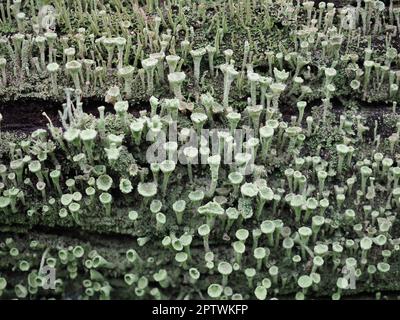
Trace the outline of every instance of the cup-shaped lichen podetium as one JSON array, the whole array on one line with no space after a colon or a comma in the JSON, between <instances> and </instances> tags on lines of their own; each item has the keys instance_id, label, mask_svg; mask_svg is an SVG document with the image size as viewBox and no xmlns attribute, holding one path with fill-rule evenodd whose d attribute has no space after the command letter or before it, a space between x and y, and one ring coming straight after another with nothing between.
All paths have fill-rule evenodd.
<instances>
[{"instance_id":1,"label":"cup-shaped lichen podetium","mask_svg":"<svg viewBox=\"0 0 400 320\"><path fill-rule=\"evenodd\" d=\"M181 103L179 99L173 98L175 99L165 99L164 102L165 109L166 109L172 120L173 121L178 121L178 114Z\"/></svg>"},{"instance_id":2,"label":"cup-shaped lichen podetium","mask_svg":"<svg viewBox=\"0 0 400 320\"><path fill-rule=\"evenodd\" d=\"M207 45L205 49L206 49L208 56L209 65L209 69L211 77L214 77L215 72L214 63L214 57L216 53L217 50L216 47L210 46L212 45Z\"/></svg>"},{"instance_id":3,"label":"cup-shaped lichen podetium","mask_svg":"<svg viewBox=\"0 0 400 320\"><path fill-rule=\"evenodd\" d=\"M198 48L200 49L192 50L191 49L190 54L192 57L194 65L194 78L196 83L198 84L200 79L200 67L202 58L205 54L206 53L206 49L204 48Z\"/></svg>"},{"instance_id":4,"label":"cup-shaped lichen podetium","mask_svg":"<svg viewBox=\"0 0 400 320\"><path fill-rule=\"evenodd\" d=\"M342 290L346 290L349 289L349 283L347 278L343 277L339 277L336 282L337 291L336 292L332 294L332 300L336 300L340 299L342 291Z\"/></svg>"},{"instance_id":5,"label":"cup-shaped lichen podetium","mask_svg":"<svg viewBox=\"0 0 400 320\"><path fill-rule=\"evenodd\" d=\"M279 99L281 95L285 90L286 89L286 85L282 83L276 82L270 85L270 89L272 94L272 103L273 109L277 111L279 108Z\"/></svg>"},{"instance_id":6,"label":"cup-shaped lichen podetium","mask_svg":"<svg viewBox=\"0 0 400 320\"><path fill-rule=\"evenodd\" d=\"M209 243L209 235L211 231L211 229L209 225L208 224L204 224L199 227L198 228L198 233L203 239L204 249L206 252L210 252Z\"/></svg>"},{"instance_id":7,"label":"cup-shaped lichen podetium","mask_svg":"<svg viewBox=\"0 0 400 320\"><path fill-rule=\"evenodd\" d=\"M367 237L363 237L360 242L360 246L362 251L361 261L362 263L365 262L366 264L367 260L366 262L368 252L371 248L373 243L371 238Z\"/></svg>"},{"instance_id":8,"label":"cup-shaped lichen podetium","mask_svg":"<svg viewBox=\"0 0 400 320\"><path fill-rule=\"evenodd\" d=\"M44 33L44 35L47 41L48 45L48 59L49 63L52 63L53 61L53 57L55 57L54 44L57 39L58 38L57 33L49 31L49 32Z\"/></svg>"},{"instance_id":9,"label":"cup-shaped lichen podetium","mask_svg":"<svg viewBox=\"0 0 400 320\"><path fill-rule=\"evenodd\" d=\"M110 165L114 165L119 158L120 156L120 152L124 148L116 143L113 142L111 143L109 148L104 148L104 150L106 154L106 156Z\"/></svg>"},{"instance_id":10,"label":"cup-shaped lichen podetium","mask_svg":"<svg viewBox=\"0 0 400 320\"><path fill-rule=\"evenodd\" d=\"M360 168L361 178L361 193L365 195L368 178L372 175L372 169L367 166L363 166Z\"/></svg>"},{"instance_id":11,"label":"cup-shaped lichen podetium","mask_svg":"<svg viewBox=\"0 0 400 320\"><path fill-rule=\"evenodd\" d=\"M285 237L282 243L282 246L284 250L285 248L286 256L289 258L293 257L292 256L292 248L294 247L294 243L293 239L288 236L289 237Z\"/></svg>"},{"instance_id":12,"label":"cup-shaped lichen podetium","mask_svg":"<svg viewBox=\"0 0 400 320\"><path fill-rule=\"evenodd\" d=\"M303 275L299 277L297 281L298 286L302 289L302 293L305 295L307 292L308 288L310 288L311 287L313 283L312 278L308 275Z\"/></svg>"},{"instance_id":13,"label":"cup-shaped lichen podetium","mask_svg":"<svg viewBox=\"0 0 400 320\"><path fill-rule=\"evenodd\" d=\"M132 138L135 144L138 145L140 144L143 130L144 128L144 120L140 119L134 119L132 123L131 123L129 127L131 132Z\"/></svg>"},{"instance_id":14,"label":"cup-shaped lichen podetium","mask_svg":"<svg viewBox=\"0 0 400 320\"><path fill-rule=\"evenodd\" d=\"M124 141L124 135L122 134L117 134L111 133L109 134L108 134L106 139L108 147L109 145L110 147L113 143L118 147L120 147L121 146L123 141Z\"/></svg>"},{"instance_id":15,"label":"cup-shaped lichen podetium","mask_svg":"<svg viewBox=\"0 0 400 320\"><path fill-rule=\"evenodd\" d=\"M191 114L190 118L192 121L194 127L198 135L200 135L204 125L206 122L208 118L207 115L201 112L195 112Z\"/></svg>"},{"instance_id":16,"label":"cup-shaped lichen podetium","mask_svg":"<svg viewBox=\"0 0 400 320\"><path fill-rule=\"evenodd\" d=\"M84 248L82 246L78 245L74 247L72 251L74 257L77 258L82 258L85 252Z\"/></svg>"},{"instance_id":17,"label":"cup-shaped lichen podetium","mask_svg":"<svg viewBox=\"0 0 400 320\"><path fill-rule=\"evenodd\" d=\"M238 195L239 187L243 181L244 179L244 178L243 174L237 171L233 171L228 175L228 179L231 184L233 187L233 196L235 197Z\"/></svg>"},{"instance_id":18,"label":"cup-shaped lichen podetium","mask_svg":"<svg viewBox=\"0 0 400 320\"><path fill-rule=\"evenodd\" d=\"M22 299L26 298L28 294L28 290L27 289L24 285L20 284L17 284L14 288L15 294L18 298Z\"/></svg>"},{"instance_id":19,"label":"cup-shaped lichen podetium","mask_svg":"<svg viewBox=\"0 0 400 320\"><path fill-rule=\"evenodd\" d=\"M106 260L106 259L96 252L93 258L92 257L93 264L93 268L95 269L106 268L110 269L114 267L114 265L113 263Z\"/></svg>"},{"instance_id":20,"label":"cup-shaped lichen podetium","mask_svg":"<svg viewBox=\"0 0 400 320\"><path fill-rule=\"evenodd\" d=\"M221 206L220 204L214 201L212 201L198 208L198 210L199 214L205 216L206 218L206 224L212 229L215 223L215 221L216 217L223 216L225 212L225 211Z\"/></svg>"},{"instance_id":21,"label":"cup-shaped lichen podetium","mask_svg":"<svg viewBox=\"0 0 400 320\"><path fill-rule=\"evenodd\" d=\"M100 194L99 199L103 206L104 206L107 217L111 215L111 207L112 197L110 193L104 192Z\"/></svg>"},{"instance_id":22,"label":"cup-shaped lichen podetium","mask_svg":"<svg viewBox=\"0 0 400 320\"><path fill-rule=\"evenodd\" d=\"M115 39L114 37L114 42L117 47L118 53L118 69L122 68L124 60L124 49L127 42L127 40L123 37L116 37Z\"/></svg>"},{"instance_id":23,"label":"cup-shaped lichen podetium","mask_svg":"<svg viewBox=\"0 0 400 320\"><path fill-rule=\"evenodd\" d=\"M196 160L198 156L198 149L194 147L190 146L185 148L184 147L183 153L187 160L188 170L189 181L192 183L193 183L193 177L192 168L192 164L195 163Z\"/></svg>"},{"instance_id":24,"label":"cup-shaped lichen podetium","mask_svg":"<svg viewBox=\"0 0 400 320\"><path fill-rule=\"evenodd\" d=\"M41 162L37 160L34 160L29 163L28 168L30 172L35 174L37 177L39 181L43 181L43 176Z\"/></svg>"},{"instance_id":25,"label":"cup-shaped lichen podetium","mask_svg":"<svg viewBox=\"0 0 400 320\"><path fill-rule=\"evenodd\" d=\"M177 224L180 225L182 224L183 216L183 214L186 208L186 201L181 199L173 203L172 208L176 215Z\"/></svg>"},{"instance_id":26,"label":"cup-shaped lichen podetium","mask_svg":"<svg viewBox=\"0 0 400 320\"><path fill-rule=\"evenodd\" d=\"M169 178L171 174L175 169L176 165L174 161L172 160L165 160L160 163L160 169L163 174L162 192L165 196L167 188L169 179Z\"/></svg>"},{"instance_id":27,"label":"cup-shaped lichen podetium","mask_svg":"<svg viewBox=\"0 0 400 320\"><path fill-rule=\"evenodd\" d=\"M191 202L191 207L193 208L197 208L201 203L205 196L204 191L200 190L194 190L196 191L191 191L188 195L189 198Z\"/></svg>"},{"instance_id":28,"label":"cup-shaped lichen podetium","mask_svg":"<svg viewBox=\"0 0 400 320\"><path fill-rule=\"evenodd\" d=\"M222 286L219 284L212 283L209 287L208 286L207 292L210 298L215 299L221 298L220 297L223 292L223 286Z\"/></svg>"},{"instance_id":29,"label":"cup-shaped lichen podetium","mask_svg":"<svg viewBox=\"0 0 400 320\"><path fill-rule=\"evenodd\" d=\"M248 106L246 109L247 113L248 113L253 125L255 135L258 136L260 124L261 114L264 108L263 109L262 105L254 105L252 106Z\"/></svg>"},{"instance_id":30,"label":"cup-shaped lichen podetium","mask_svg":"<svg viewBox=\"0 0 400 320\"><path fill-rule=\"evenodd\" d=\"M150 210L152 214L155 214L161 211L163 204L160 200L156 199L155 199L151 201L150 206Z\"/></svg>"},{"instance_id":31,"label":"cup-shaped lichen podetium","mask_svg":"<svg viewBox=\"0 0 400 320\"><path fill-rule=\"evenodd\" d=\"M268 291L267 290L263 285L260 285L256 287L254 291L254 294L258 300L265 300L267 296Z\"/></svg>"},{"instance_id":32,"label":"cup-shaped lichen podetium","mask_svg":"<svg viewBox=\"0 0 400 320\"><path fill-rule=\"evenodd\" d=\"M254 165L254 160L257 158L258 154L258 149L260 144L260 140L258 138L250 137L243 144L243 146L246 152L250 157L250 159L252 162L252 166L251 168L254 173L254 174L257 178L258 173L256 173L257 170L263 168L263 165L257 166L259 165ZM225 143L220 142L220 146L226 146L226 151L228 155L232 154L232 152L234 145L234 138L225 132L226 138L224 139ZM221 133L221 137L223 133ZM222 151L219 152L222 153Z\"/></svg>"},{"instance_id":33,"label":"cup-shaped lichen podetium","mask_svg":"<svg viewBox=\"0 0 400 320\"><path fill-rule=\"evenodd\" d=\"M158 231L162 231L167 221L167 218L165 214L161 212L157 212L155 215L156 219L156 230Z\"/></svg>"},{"instance_id":34,"label":"cup-shaped lichen podetium","mask_svg":"<svg viewBox=\"0 0 400 320\"><path fill-rule=\"evenodd\" d=\"M189 271L189 278L190 276L189 280L191 284L195 284L200 277L201 274L200 273L197 268L190 268Z\"/></svg>"},{"instance_id":35,"label":"cup-shaped lichen podetium","mask_svg":"<svg viewBox=\"0 0 400 320\"><path fill-rule=\"evenodd\" d=\"M239 74L237 70L236 71L232 65L223 65L222 64L221 69L224 75L224 85L223 104L224 108L227 108L229 104L229 95L231 87L232 82L236 79Z\"/></svg>"},{"instance_id":36,"label":"cup-shaped lichen podetium","mask_svg":"<svg viewBox=\"0 0 400 320\"><path fill-rule=\"evenodd\" d=\"M259 129L259 135L261 142L261 155L263 160L266 160L267 156L268 158L268 153L271 146L272 140L274 134L274 130L272 127L268 126L264 126Z\"/></svg>"},{"instance_id":37,"label":"cup-shaped lichen podetium","mask_svg":"<svg viewBox=\"0 0 400 320\"><path fill-rule=\"evenodd\" d=\"M147 120L147 126L149 130L147 132L146 140L153 142L158 138L160 133L162 132L164 124L163 123L159 115L156 115L151 118L152 119Z\"/></svg>"},{"instance_id":38,"label":"cup-shaped lichen podetium","mask_svg":"<svg viewBox=\"0 0 400 320\"><path fill-rule=\"evenodd\" d=\"M157 110L160 103L158 98L157 98L153 96L151 96L149 100L150 104L151 110L150 116L152 117L156 115L157 114Z\"/></svg>"},{"instance_id":39,"label":"cup-shaped lichen podetium","mask_svg":"<svg viewBox=\"0 0 400 320\"><path fill-rule=\"evenodd\" d=\"M258 73L252 72L248 72L247 77L250 84L251 103L252 106L255 106L257 103L257 86L259 82L260 78L260 76Z\"/></svg>"},{"instance_id":40,"label":"cup-shaped lichen podetium","mask_svg":"<svg viewBox=\"0 0 400 320\"><path fill-rule=\"evenodd\" d=\"M336 145L336 147L338 155L338 165L337 169L339 174L342 174L344 161L346 156L349 152L349 148L347 145L341 144Z\"/></svg>"},{"instance_id":41,"label":"cup-shaped lichen podetium","mask_svg":"<svg viewBox=\"0 0 400 320\"><path fill-rule=\"evenodd\" d=\"M365 60L364 63L364 82L363 86L364 92L364 98L367 94L367 91L369 86L371 73L372 69L375 64L375 62L370 60Z\"/></svg>"},{"instance_id":42,"label":"cup-shaped lichen podetium","mask_svg":"<svg viewBox=\"0 0 400 320\"><path fill-rule=\"evenodd\" d=\"M112 66L112 62L114 53L114 50L116 43L114 38L103 38L102 41L102 43L106 49L107 53L107 67L109 70Z\"/></svg>"},{"instance_id":43,"label":"cup-shaped lichen podetium","mask_svg":"<svg viewBox=\"0 0 400 320\"><path fill-rule=\"evenodd\" d=\"M267 260L268 256L267 253L268 247L267 249L263 247L255 247L253 251L253 255L257 262L257 264L256 268L258 271L261 270L263 262Z\"/></svg>"},{"instance_id":44,"label":"cup-shaped lichen podetium","mask_svg":"<svg viewBox=\"0 0 400 320\"><path fill-rule=\"evenodd\" d=\"M74 60L75 58L76 51L75 48L71 47L67 48L66 47L63 51L63 54L65 58L66 56L66 61L69 62ZM64 60L65 62L65 59Z\"/></svg>"},{"instance_id":45,"label":"cup-shaped lichen podetium","mask_svg":"<svg viewBox=\"0 0 400 320\"><path fill-rule=\"evenodd\" d=\"M305 203L305 201L304 196L300 195L295 195L291 198L290 202L290 206L293 208L295 215L295 222L299 223L301 220L301 214L302 208Z\"/></svg>"},{"instance_id":46,"label":"cup-shaped lichen podetium","mask_svg":"<svg viewBox=\"0 0 400 320\"><path fill-rule=\"evenodd\" d=\"M178 100L183 100L182 91L181 92L182 85L184 81L186 78L186 74L183 72L175 72L168 74L168 80L171 88L174 94L175 98L180 99Z\"/></svg>"},{"instance_id":47,"label":"cup-shaped lichen podetium","mask_svg":"<svg viewBox=\"0 0 400 320\"><path fill-rule=\"evenodd\" d=\"M126 257L129 263L131 264L138 269L140 268L143 263L143 260L139 255L135 249L130 249L126 251Z\"/></svg>"},{"instance_id":48,"label":"cup-shaped lichen podetium","mask_svg":"<svg viewBox=\"0 0 400 320\"><path fill-rule=\"evenodd\" d=\"M261 76L259 78L260 89L261 97L260 104L264 107L268 107L270 106L270 102L271 100L268 101L268 105L266 105L267 91L269 87L273 82L273 80L271 77L267 77Z\"/></svg>"},{"instance_id":49,"label":"cup-shaped lichen podetium","mask_svg":"<svg viewBox=\"0 0 400 320\"><path fill-rule=\"evenodd\" d=\"M143 60L142 61L142 65L144 70L145 70L147 78L147 93L150 95L152 95L154 91L154 72L156 67L158 63L158 60L153 58L148 58Z\"/></svg>"},{"instance_id":50,"label":"cup-shaped lichen podetium","mask_svg":"<svg viewBox=\"0 0 400 320\"><path fill-rule=\"evenodd\" d=\"M232 273L233 269L231 264L228 262L223 261L218 264L218 271L222 276L222 286L226 287L228 283L228 276Z\"/></svg>"},{"instance_id":51,"label":"cup-shaped lichen podetium","mask_svg":"<svg viewBox=\"0 0 400 320\"><path fill-rule=\"evenodd\" d=\"M250 234L248 230L246 229L241 228L236 231L235 236L238 240L243 242L244 243L245 243Z\"/></svg>"},{"instance_id":52,"label":"cup-shaped lichen podetium","mask_svg":"<svg viewBox=\"0 0 400 320\"><path fill-rule=\"evenodd\" d=\"M228 232L236 221L238 220L240 212L235 208L233 207L231 207L226 210L227 221L225 227L225 231Z\"/></svg>"},{"instance_id":53,"label":"cup-shaped lichen podetium","mask_svg":"<svg viewBox=\"0 0 400 320\"><path fill-rule=\"evenodd\" d=\"M257 272L255 268L246 268L244 271L244 273L247 279L247 284L249 288L253 288L253 282L255 275L256 277Z\"/></svg>"},{"instance_id":54,"label":"cup-shaped lichen podetium","mask_svg":"<svg viewBox=\"0 0 400 320\"><path fill-rule=\"evenodd\" d=\"M169 277L167 272L165 269L161 269L153 275L153 279L157 282L158 282L161 287L163 288L167 288L169 285Z\"/></svg>"},{"instance_id":55,"label":"cup-shaped lichen podetium","mask_svg":"<svg viewBox=\"0 0 400 320\"><path fill-rule=\"evenodd\" d=\"M241 190L241 195L246 199L251 199L256 197L259 191L259 190L256 184L252 183L244 183L241 187L240 192Z\"/></svg>"},{"instance_id":56,"label":"cup-shaped lichen podetium","mask_svg":"<svg viewBox=\"0 0 400 320\"><path fill-rule=\"evenodd\" d=\"M50 75L51 80L52 90L53 95L57 96L58 94L57 75L57 74L59 70L59 65L56 63L54 62L47 65L47 70Z\"/></svg>"},{"instance_id":57,"label":"cup-shaped lichen podetium","mask_svg":"<svg viewBox=\"0 0 400 320\"><path fill-rule=\"evenodd\" d=\"M118 76L122 78L124 81L124 91L126 95L127 98L131 98L132 94L133 78L133 74L135 70L135 68L134 67L129 65L130 66L125 66L121 68L118 69Z\"/></svg>"},{"instance_id":58,"label":"cup-shaped lichen podetium","mask_svg":"<svg viewBox=\"0 0 400 320\"><path fill-rule=\"evenodd\" d=\"M296 105L299 112L299 115L297 120L297 124L300 126L302 122L304 116L304 112L307 105L307 102L305 101L298 101Z\"/></svg>"},{"instance_id":59,"label":"cup-shaped lichen podetium","mask_svg":"<svg viewBox=\"0 0 400 320\"><path fill-rule=\"evenodd\" d=\"M264 207L267 202L271 202L273 200L274 194L273 190L270 188L266 186L263 186L259 188L257 203L256 218L259 219L260 219Z\"/></svg>"},{"instance_id":60,"label":"cup-shaped lichen podetium","mask_svg":"<svg viewBox=\"0 0 400 320\"><path fill-rule=\"evenodd\" d=\"M40 35L36 37L35 36L34 40L39 49L40 59L40 64L42 68L45 68L46 64L45 63L45 48L46 38L43 36Z\"/></svg>"},{"instance_id":61,"label":"cup-shaped lichen podetium","mask_svg":"<svg viewBox=\"0 0 400 320\"><path fill-rule=\"evenodd\" d=\"M206 94L202 94L200 97L201 104L202 104L205 109L206 112L210 122L212 123L213 121L213 114L217 111L216 108L217 104L215 101L215 100L212 95L208 92Z\"/></svg>"},{"instance_id":62,"label":"cup-shaped lichen podetium","mask_svg":"<svg viewBox=\"0 0 400 320\"><path fill-rule=\"evenodd\" d=\"M219 173L218 174L221 161L221 156L219 155L216 155L208 157L207 161L210 167L211 175L211 182L210 189L208 193L209 196L211 197L214 193L217 186L218 179Z\"/></svg>"},{"instance_id":63,"label":"cup-shaped lichen podetium","mask_svg":"<svg viewBox=\"0 0 400 320\"><path fill-rule=\"evenodd\" d=\"M124 194L129 194L133 189L132 184L130 180L125 178L121 178L120 180L119 187L120 191Z\"/></svg>"},{"instance_id":64,"label":"cup-shaped lichen podetium","mask_svg":"<svg viewBox=\"0 0 400 320\"><path fill-rule=\"evenodd\" d=\"M300 137L302 132L302 128L297 126L291 126L285 129L285 133L286 135L289 139L288 151L293 151L296 147L299 141L299 137Z\"/></svg>"},{"instance_id":65,"label":"cup-shaped lichen podetium","mask_svg":"<svg viewBox=\"0 0 400 320\"><path fill-rule=\"evenodd\" d=\"M81 89L80 84L80 74L82 66L83 65L79 62L75 60L73 60L66 63L65 68L68 72L72 78L76 90L80 90Z\"/></svg>"},{"instance_id":66,"label":"cup-shaped lichen podetium","mask_svg":"<svg viewBox=\"0 0 400 320\"><path fill-rule=\"evenodd\" d=\"M129 108L129 104L128 101L117 101L114 105L114 110L115 110L118 117L122 123L126 126L126 122L127 114Z\"/></svg>"},{"instance_id":67,"label":"cup-shaped lichen podetium","mask_svg":"<svg viewBox=\"0 0 400 320\"><path fill-rule=\"evenodd\" d=\"M98 190L106 192L111 189L113 182L113 180L109 175L105 174L101 174L96 180L96 186Z\"/></svg>"},{"instance_id":68,"label":"cup-shaped lichen podetium","mask_svg":"<svg viewBox=\"0 0 400 320\"><path fill-rule=\"evenodd\" d=\"M93 129L85 129L80 132L80 138L82 141L85 148L86 153L88 157L89 161L93 162L93 151L95 143L94 143L97 136L97 131Z\"/></svg>"},{"instance_id":69,"label":"cup-shaped lichen podetium","mask_svg":"<svg viewBox=\"0 0 400 320\"><path fill-rule=\"evenodd\" d=\"M270 220L266 220L262 222L260 226L261 232L267 236L267 242L270 247L272 247L274 243L274 237L275 225L273 221Z\"/></svg>"},{"instance_id":70,"label":"cup-shaped lichen podetium","mask_svg":"<svg viewBox=\"0 0 400 320\"><path fill-rule=\"evenodd\" d=\"M308 227L303 226L298 229L299 241L299 242L301 245L301 250L302 256L304 259L305 255L305 251L309 249L306 247L312 234L312 229Z\"/></svg>"},{"instance_id":71,"label":"cup-shaped lichen podetium","mask_svg":"<svg viewBox=\"0 0 400 320\"><path fill-rule=\"evenodd\" d=\"M157 194L157 184L153 182L150 182L146 183L140 182L137 187L137 190L140 195L144 198L144 200L142 204L142 207L146 207L150 199Z\"/></svg>"},{"instance_id":72,"label":"cup-shaped lichen podetium","mask_svg":"<svg viewBox=\"0 0 400 320\"><path fill-rule=\"evenodd\" d=\"M303 221L304 223L308 222L309 217L314 215L314 212L318 206L318 202L315 198L311 197L309 198L308 198L305 204L306 209L306 213L305 213Z\"/></svg>"},{"instance_id":73,"label":"cup-shaped lichen podetium","mask_svg":"<svg viewBox=\"0 0 400 320\"><path fill-rule=\"evenodd\" d=\"M59 194L60 196L62 193L62 192L60 184L61 170L59 170L55 169L57 170L52 170L49 174L54 186Z\"/></svg>"},{"instance_id":74,"label":"cup-shaped lichen podetium","mask_svg":"<svg viewBox=\"0 0 400 320\"><path fill-rule=\"evenodd\" d=\"M312 224L313 242L315 242L317 238L318 233L321 228L325 223L325 218L322 216L316 215L312 217Z\"/></svg>"},{"instance_id":75,"label":"cup-shaped lichen podetium","mask_svg":"<svg viewBox=\"0 0 400 320\"><path fill-rule=\"evenodd\" d=\"M241 119L241 114L237 112L229 112L226 116L227 119L229 124L230 134L233 135L235 134L235 131Z\"/></svg>"},{"instance_id":76,"label":"cup-shaped lichen podetium","mask_svg":"<svg viewBox=\"0 0 400 320\"><path fill-rule=\"evenodd\" d=\"M246 248L245 244L241 241L236 241L232 243L232 245L235 255L235 260L236 264L240 266L242 259L244 252L245 254Z\"/></svg>"},{"instance_id":77,"label":"cup-shaped lichen podetium","mask_svg":"<svg viewBox=\"0 0 400 320\"><path fill-rule=\"evenodd\" d=\"M116 147L121 147L124 139L124 134L120 134L118 135L111 133L112 134L108 134L106 138L107 145L110 146L113 144L115 144Z\"/></svg>"},{"instance_id":78,"label":"cup-shaped lichen podetium","mask_svg":"<svg viewBox=\"0 0 400 320\"><path fill-rule=\"evenodd\" d=\"M18 184L21 184L23 181L23 175L25 162L21 159L15 159L10 162L10 169L14 172L16 176L16 180Z\"/></svg>"},{"instance_id":79,"label":"cup-shaped lichen podetium","mask_svg":"<svg viewBox=\"0 0 400 320\"><path fill-rule=\"evenodd\" d=\"M165 57L165 53L161 51L161 52L154 53L150 54L150 58L155 59L158 61L157 66L157 72L158 76L157 79L157 83L164 83L165 81L164 61Z\"/></svg>"},{"instance_id":80,"label":"cup-shaped lichen podetium","mask_svg":"<svg viewBox=\"0 0 400 320\"><path fill-rule=\"evenodd\" d=\"M178 62L182 59L179 56L175 55L169 55L165 58L169 68L169 74L175 73L176 69L177 71Z\"/></svg>"},{"instance_id":81,"label":"cup-shaped lichen podetium","mask_svg":"<svg viewBox=\"0 0 400 320\"><path fill-rule=\"evenodd\" d=\"M336 76L337 72L334 68L325 68L324 72L325 76L325 87L332 83L333 78Z\"/></svg>"}]
</instances>

